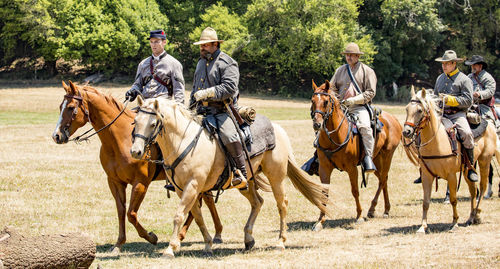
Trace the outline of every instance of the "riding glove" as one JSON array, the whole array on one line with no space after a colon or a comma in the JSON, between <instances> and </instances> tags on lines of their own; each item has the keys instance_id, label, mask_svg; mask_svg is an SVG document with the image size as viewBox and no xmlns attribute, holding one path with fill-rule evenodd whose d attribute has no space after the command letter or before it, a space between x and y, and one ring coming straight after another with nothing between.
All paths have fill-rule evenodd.
<instances>
[{"instance_id":1,"label":"riding glove","mask_svg":"<svg viewBox=\"0 0 500 269\"><path fill-rule=\"evenodd\" d=\"M450 95L446 95L445 98L445 104L448 106L454 107L459 105L459 104L455 96Z\"/></svg>"},{"instance_id":2,"label":"riding glove","mask_svg":"<svg viewBox=\"0 0 500 269\"><path fill-rule=\"evenodd\" d=\"M127 91L125 95L126 99L127 99L131 102L133 102L136 98L139 92L135 89L131 89Z\"/></svg>"},{"instance_id":3,"label":"riding glove","mask_svg":"<svg viewBox=\"0 0 500 269\"><path fill-rule=\"evenodd\" d=\"M214 97L215 95L215 88L210 88L206 89L197 91L194 93L194 97L196 100L197 101L203 100Z\"/></svg>"},{"instance_id":4,"label":"riding glove","mask_svg":"<svg viewBox=\"0 0 500 269\"><path fill-rule=\"evenodd\" d=\"M363 94L360 94L353 97L347 98L344 102L345 105L349 107L355 104L364 104L364 98Z\"/></svg>"}]
</instances>

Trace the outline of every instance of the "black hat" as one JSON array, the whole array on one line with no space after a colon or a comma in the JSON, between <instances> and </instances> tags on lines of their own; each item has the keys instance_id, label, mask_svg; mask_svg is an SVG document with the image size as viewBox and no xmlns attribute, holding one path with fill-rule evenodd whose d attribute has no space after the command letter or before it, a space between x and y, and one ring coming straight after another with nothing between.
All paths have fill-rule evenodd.
<instances>
[{"instance_id":1,"label":"black hat","mask_svg":"<svg viewBox=\"0 0 500 269\"><path fill-rule=\"evenodd\" d=\"M157 38L164 39L165 41L166 37L165 32L162 30L152 30L154 31L150 31L150 38L149 36L148 40L152 38Z\"/></svg>"},{"instance_id":2,"label":"black hat","mask_svg":"<svg viewBox=\"0 0 500 269\"><path fill-rule=\"evenodd\" d=\"M465 63L466 65L481 64L483 65L483 69L486 69L487 67L487 63L485 62L483 57L479 55L473 55L470 59L470 60L465 61Z\"/></svg>"}]
</instances>

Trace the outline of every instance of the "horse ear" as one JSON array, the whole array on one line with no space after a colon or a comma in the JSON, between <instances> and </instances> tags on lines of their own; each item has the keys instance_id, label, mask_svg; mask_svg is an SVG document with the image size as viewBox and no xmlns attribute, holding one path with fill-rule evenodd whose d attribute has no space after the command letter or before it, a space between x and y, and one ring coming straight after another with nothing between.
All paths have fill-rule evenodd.
<instances>
[{"instance_id":1,"label":"horse ear","mask_svg":"<svg viewBox=\"0 0 500 269\"><path fill-rule=\"evenodd\" d=\"M415 96L414 84L413 86L412 84L411 89L411 98L413 99Z\"/></svg>"},{"instance_id":2,"label":"horse ear","mask_svg":"<svg viewBox=\"0 0 500 269\"><path fill-rule=\"evenodd\" d=\"M312 80L312 87L314 92L317 88L317 85L315 83L313 78Z\"/></svg>"},{"instance_id":3,"label":"horse ear","mask_svg":"<svg viewBox=\"0 0 500 269\"><path fill-rule=\"evenodd\" d=\"M62 86L66 92L67 94L69 90L69 89L68 85L63 81L62 82Z\"/></svg>"},{"instance_id":4,"label":"horse ear","mask_svg":"<svg viewBox=\"0 0 500 269\"><path fill-rule=\"evenodd\" d=\"M325 80L325 89L327 92L330 88L330 84L329 80Z\"/></svg>"},{"instance_id":5,"label":"horse ear","mask_svg":"<svg viewBox=\"0 0 500 269\"><path fill-rule=\"evenodd\" d=\"M154 108L157 112L159 109L159 104L157 99L155 99L154 102Z\"/></svg>"},{"instance_id":6,"label":"horse ear","mask_svg":"<svg viewBox=\"0 0 500 269\"><path fill-rule=\"evenodd\" d=\"M140 107L142 107L144 102L143 97L142 99L141 95L138 95L137 98L137 102Z\"/></svg>"},{"instance_id":7,"label":"horse ear","mask_svg":"<svg viewBox=\"0 0 500 269\"><path fill-rule=\"evenodd\" d=\"M69 80L70 91L67 93L73 93L71 94L76 95L78 92L77 88L71 80Z\"/></svg>"},{"instance_id":8,"label":"horse ear","mask_svg":"<svg viewBox=\"0 0 500 269\"><path fill-rule=\"evenodd\" d=\"M427 92L425 88L421 90L421 95L424 100L426 98L426 94Z\"/></svg>"}]
</instances>

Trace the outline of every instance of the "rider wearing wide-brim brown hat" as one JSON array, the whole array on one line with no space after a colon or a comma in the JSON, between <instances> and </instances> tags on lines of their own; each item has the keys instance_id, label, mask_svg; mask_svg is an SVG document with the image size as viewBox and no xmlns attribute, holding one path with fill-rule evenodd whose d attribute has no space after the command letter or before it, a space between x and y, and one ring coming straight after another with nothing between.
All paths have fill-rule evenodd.
<instances>
[{"instance_id":1,"label":"rider wearing wide-brim brown hat","mask_svg":"<svg viewBox=\"0 0 500 269\"><path fill-rule=\"evenodd\" d=\"M441 62L443 73L437 78L434 90L434 95L444 95L444 117L450 119L456 126L458 132L463 141L462 144L465 150L467 157L466 163L468 171L467 177L470 181L477 182L479 177L471 165L474 163L474 140L472 132L466 117L466 113L473 103L473 87L471 79L459 70L457 66L457 62L462 62L463 58L458 58L456 52L452 50L446 50L442 57L436 58L434 61Z\"/></svg>"}]
</instances>

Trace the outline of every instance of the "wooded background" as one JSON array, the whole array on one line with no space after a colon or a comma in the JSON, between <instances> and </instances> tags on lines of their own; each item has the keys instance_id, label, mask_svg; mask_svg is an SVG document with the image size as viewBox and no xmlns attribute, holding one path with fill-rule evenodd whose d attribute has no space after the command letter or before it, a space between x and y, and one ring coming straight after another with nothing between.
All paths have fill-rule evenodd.
<instances>
[{"instance_id":1,"label":"wooded background","mask_svg":"<svg viewBox=\"0 0 500 269\"><path fill-rule=\"evenodd\" d=\"M455 50L460 57L469 57L475 54L484 56L489 65L488 71L498 80L500 76L500 0L281 0L219 0L38 0L0 0L0 78L39 79L78 76L100 73L110 79L124 77L127 84L133 81L138 63L151 53L148 41L149 30L162 29L166 31L168 42L166 49L183 64L186 81L190 82L199 54L198 47L192 45L206 26L216 28L219 38L226 40L221 48L239 62L241 75L240 91L273 94L288 96L310 96L312 78L320 82L330 78L343 61L341 53L347 42L357 42L365 53L361 59L373 67L378 77L378 100L404 101L409 91L403 87L419 79L433 85L442 68L433 60L449 49ZM462 72L469 73L469 69L461 64Z\"/></svg>"}]
</instances>

